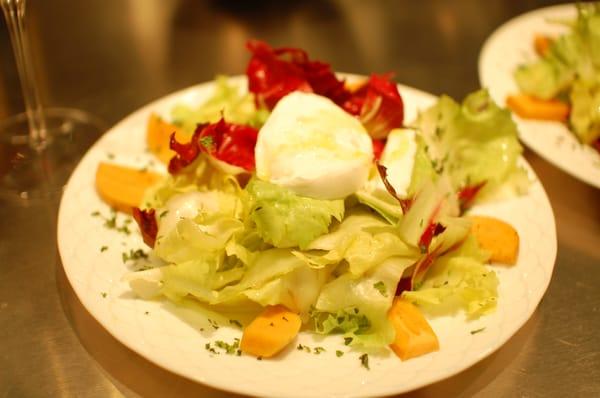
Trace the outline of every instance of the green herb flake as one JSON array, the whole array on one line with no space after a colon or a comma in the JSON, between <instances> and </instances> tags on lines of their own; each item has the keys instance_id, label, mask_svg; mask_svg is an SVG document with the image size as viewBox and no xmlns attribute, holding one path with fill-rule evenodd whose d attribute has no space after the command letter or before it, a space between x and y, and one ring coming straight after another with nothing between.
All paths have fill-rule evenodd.
<instances>
[{"instance_id":1,"label":"green herb flake","mask_svg":"<svg viewBox=\"0 0 600 398\"><path fill-rule=\"evenodd\" d=\"M208 319L209 324L213 327L214 330L218 330L220 326L219 326L217 322L213 321L212 319Z\"/></svg>"},{"instance_id":2,"label":"green herb flake","mask_svg":"<svg viewBox=\"0 0 600 398\"><path fill-rule=\"evenodd\" d=\"M349 345L350 345L353 340L353 338L351 337L344 337L344 345L348 346Z\"/></svg>"},{"instance_id":3,"label":"green herb flake","mask_svg":"<svg viewBox=\"0 0 600 398\"><path fill-rule=\"evenodd\" d=\"M485 329L485 327L482 328L470 331L470 334L473 335L484 331Z\"/></svg>"},{"instance_id":4,"label":"green herb flake","mask_svg":"<svg viewBox=\"0 0 600 398\"><path fill-rule=\"evenodd\" d=\"M233 343L230 344L220 340L214 342L215 346L223 350L226 354L231 355L235 355L239 348L240 340L236 338Z\"/></svg>"},{"instance_id":5,"label":"green herb flake","mask_svg":"<svg viewBox=\"0 0 600 398\"><path fill-rule=\"evenodd\" d=\"M209 149L214 145L213 137L211 136L204 136L199 139L200 144L206 148Z\"/></svg>"},{"instance_id":6,"label":"green herb flake","mask_svg":"<svg viewBox=\"0 0 600 398\"><path fill-rule=\"evenodd\" d=\"M240 321L232 319L233 320L229 320L229 323L238 327L242 328L243 326Z\"/></svg>"},{"instance_id":7,"label":"green herb flake","mask_svg":"<svg viewBox=\"0 0 600 398\"><path fill-rule=\"evenodd\" d=\"M131 249L130 250L129 252L123 252L122 255L122 260L124 264L128 261L133 261L141 259L146 259L149 255L142 250L143 249L139 249L135 250Z\"/></svg>"},{"instance_id":8,"label":"green herb flake","mask_svg":"<svg viewBox=\"0 0 600 398\"><path fill-rule=\"evenodd\" d=\"M317 346L319 347L314 347L313 349L313 353L316 355L322 354L321 353L326 351L327 350L323 347Z\"/></svg>"},{"instance_id":9,"label":"green herb flake","mask_svg":"<svg viewBox=\"0 0 600 398\"><path fill-rule=\"evenodd\" d=\"M383 281L379 281L373 285L374 288L379 291L379 292L383 297L387 297L388 296L386 287Z\"/></svg>"},{"instance_id":10,"label":"green herb flake","mask_svg":"<svg viewBox=\"0 0 600 398\"><path fill-rule=\"evenodd\" d=\"M100 248L100 252L106 252L104 251L108 250L108 246L103 246Z\"/></svg>"},{"instance_id":11,"label":"green herb flake","mask_svg":"<svg viewBox=\"0 0 600 398\"><path fill-rule=\"evenodd\" d=\"M364 353L366 354L362 354L359 358L361 362L361 365L367 369L368 370L370 370L369 363L369 358L368 354Z\"/></svg>"},{"instance_id":12,"label":"green herb flake","mask_svg":"<svg viewBox=\"0 0 600 398\"><path fill-rule=\"evenodd\" d=\"M101 296L104 298L108 297L107 296L107 293L105 292L101 292Z\"/></svg>"},{"instance_id":13,"label":"green herb flake","mask_svg":"<svg viewBox=\"0 0 600 398\"><path fill-rule=\"evenodd\" d=\"M168 210L165 210L161 212L159 216L159 218L162 218L166 216L169 212Z\"/></svg>"},{"instance_id":14,"label":"green herb flake","mask_svg":"<svg viewBox=\"0 0 600 398\"><path fill-rule=\"evenodd\" d=\"M336 350L336 356L338 357L342 357L344 354L344 352L340 350Z\"/></svg>"},{"instance_id":15,"label":"green herb flake","mask_svg":"<svg viewBox=\"0 0 600 398\"><path fill-rule=\"evenodd\" d=\"M100 216L100 212L99 211L95 211L91 213L92 218L93 217L97 217Z\"/></svg>"}]
</instances>

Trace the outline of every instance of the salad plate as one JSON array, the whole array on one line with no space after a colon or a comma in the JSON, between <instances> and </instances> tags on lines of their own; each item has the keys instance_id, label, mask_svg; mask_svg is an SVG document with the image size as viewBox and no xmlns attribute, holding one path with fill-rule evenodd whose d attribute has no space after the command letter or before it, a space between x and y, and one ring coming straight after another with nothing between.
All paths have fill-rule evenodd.
<instances>
[{"instance_id":1,"label":"salad plate","mask_svg":"<svg viewBox=\"0 0 600 398\"><path fill-rule=\"evenodd\" d=\"M206 348L208 344L240 338L240 330L224 324L213 328L201 328L192 308L177 307L160 300L143 300L136 297L123 277L129 270L125 260L143 248L142 238L128 216L114 214L95 192L94 178L99 162L106 161L165 172L164 167L146 150L145 137L146 124L151 113L167 116L176 104L198 104L210 96L214 88L214 83L206 83L183 90L158 100L134 112L112 128L89 150L73 173L63 195L58 219L58 244L64 270L72 287L87 310L121 343L163 368L194 381L227 391L257 396L300 397L349 397L389 395L409 391L452 376L490 355L510 339L530 317L540 301L551 279L556 255L556 237L554 215L543 187L524 159L520 159L530 179L529 191L524 195L472 207L471 213L495 216L510 223L518 232L520 239L518 262L513 266L493 266L499 280L497 310L476 320L469 320L460 313L428 319L439 339L439 351L403 362L392 353L369 356L368 369L361 359L361 352L350 349L339 336L319 336L301 331L294 344L274 359L265 360L245 355L217 355ZM407 122L415 119L419 110L432 105L437 98L422 91L400 85ZM242 88L247 80L241 77L231 79ZM321 347L314 352L296 348L300 346Z\"/></svg>"},{"instance_id":2,"label":"salad plate","mask_svg":"<svg viewBox=\"0 0 600 398\"><path fill-rule=\"evenodd\" d=\"M555 22L560 21L573 20L578 13L574 4L569 4L539 9L519 16L507 22L496 30L487 40L482 48L479 58L479 75L482 86L488 88L491 96L498 104L505 104L508 95L516 94L519 90L513 74L519 65L528 63L538 58L534 49L533 42L535 34L556 37L570 30L565 24ZM600 188L600 154L589 145L582 145L565 124L559 122L527 119L513 115L519 129L519 137L526 145L549 162L571 175L595 187Z\"/></svg>"}]
</instances>

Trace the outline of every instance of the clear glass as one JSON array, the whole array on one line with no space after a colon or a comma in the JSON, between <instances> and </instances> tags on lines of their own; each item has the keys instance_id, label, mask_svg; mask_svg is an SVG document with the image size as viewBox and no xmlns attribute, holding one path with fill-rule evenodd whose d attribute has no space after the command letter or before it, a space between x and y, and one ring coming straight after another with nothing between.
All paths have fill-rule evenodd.
<instances>
[{"instance_id":1,"label":"clear glass","mask_svg":"<svg viewBox=\"0 0 600 398\"><path fill-rule=\"evenodd\" d=\"M62 108L44 108L41 102L32 62L25 21L26 0L0 0L9 31L25 104L25 112L0 121L0 198L26 203L39 199L46 199L60 196L70 174L81 156L103 130L103 123L96 118L81 110Z\"/></svg>"}]
</instances>

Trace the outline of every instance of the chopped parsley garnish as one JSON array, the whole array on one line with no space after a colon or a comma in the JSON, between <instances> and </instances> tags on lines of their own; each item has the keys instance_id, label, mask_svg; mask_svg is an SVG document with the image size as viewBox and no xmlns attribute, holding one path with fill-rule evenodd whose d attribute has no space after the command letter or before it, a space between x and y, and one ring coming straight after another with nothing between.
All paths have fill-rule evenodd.
<instances>
[{"instance_id":1,"label":"chopped parsley garnish","mask_svg":"<svg viewBox=\"0 0 600 398\"><path fill-rule=\"evenodd\" d=\"M165 210L161 212L159 216L159 218L161 218L165 217L168 213L169 211L167 210Z\"/></svg>"},{"instance_id":2,"label":"chopped parsley garnish","mask_svg":"<svg viewBox=\"0 0 600 398\"><path fill-rule=\"evenodd\" d=\"M108 297L107 296L107 293L105 292L101 292L101 296L104 298Z\"/></svg>"},{"instance_id":3,"label":"chopped parsley garnish","mask_svg":"<svg viewBox=\"0 0 600 398\"><path fill-rule=\"evenodd\" d=\"M344 352L340 350L336 350L336 356L338 357L342 357L344 354Z\"/></svg>"},{"instance_id":4,"label":"chopped parsley garnish","mask_svg":"<svg viewBox=\"0 0 600 398\"><path fill-rule=\"evenodd\" d=\"M239 349L240 340L237 338L235 338L233 343L230 344L220 340L214 342L214 345L219 348L223 350L226 354L231 355L236 355Z\"/></svg>"},{"instance_id":5,"label":"chopped parsley garnish","mask_svg":"<svg viewBox=\"0 0 600 398\"><path fill-rule=\"evenodd\" d=\"M353 340L353 338L351 337L344 337L344 344L346 345L350 345Z\"/></svg>"},{"instance_id":6,"label":"chopped parsley garnish","mask_svg":"<svg viewBox=\"0 0 600 398\"><path fill-rule=\"evenodd\" d=\"M114 160L115 155L112 153L108 152L106 155L108 159L112 160L113 158Z\"/></svg>"},{"instance_id":7,"label":"chopped parsley garnish","mask_svg":"<svg viewBox=\"0 0 600 398\"><path fill-rule=\"evenodd\" d=\"M213 319L208 319L208 321L213 328L214 330L218 330L219 328L219 327L218 323L212 320Z\"/></svg>"},{"instance_id":8,"label":"chopped parsley garnish","mask_svg":"<svg viewBox=\"0 0 600 398\"><path fill-rule=\"evenodd\" d=\"M308 346L300 344L298 344L297 349L297 350L304 351L308 353L312 352L311 351L311 348Z\"/></svg>"},{"instance_id":9,"label":"chopped parsley garnish","mask_svg":"<svg viewBox=\"0 0 600 398\"><path fill-rule=\"evenodd\" d=\"M359 358L361 362L361 365L367 369L368 370L370 370L369 363L369 359L368 354L364 353L366 354L362 354Z\"/></svg>"},{"instance_id":10,"label":"chopped parsley garnish","mask_svg":"<svg viewBox=\"0 0 600 398\"><path fill-rule=\"evenodd\" d=\"M473 335L481 332L485 330L485 327L482 328L470 331L470 334Z\"/></svg>"},{"instance_id":11,"label":"chopped parsley garnish","mask_svg":"<svg viewBox=\"0 0 600 398\"><path fill-rule=\"evenodd\" d=\"M382 296L386 297L388 296L387 291L385 284L381 281L379 281L373 285L374 288L379 291L379 292Z\"/></svg>"},{"instance_id":12,"label":"chopped parsley garnish","mask_svg":"<svg viewBox=\"0 0 600 398\"><path fill-rule=\"evenodd\" d=\"M125 252L122 253L122 260L124 264L128 261L132 261L142 259L146 259L149 255L142 250L143 249L138 249L136 250L130 249L129 253Z\"/></svg>"},{"instance_id":13,"label":"chopped parsley garnish","mask_svg":"<svg viewBox=\"0 0 600 398\"><path fill-rule=\"evenodd\" d=\"M322 347L318 346L319 347L314 347L313 350L314 354L319 355L321 353L326 351L326 349Z\"/></svg>"},{"instance_id":14,"label":"chopped parsley garnish","mask_svg":"<svg viewBox=\"0 0 600 398\"><path fill-rule=\"evenodd\" d=\"M145 315L149 315L149 311L145 311L144 313Z\"/></svg>"},{"instance_id":15,"label":"chopped parsley garnish","mask_svg":"<svg viewBox=\"0 0 600 398\"><path fill-rule=\"evenodd\" d=\"M243 327L243 326L240 321L236 320L229 320L229 323L236 326L241 327L239 328Z\"/></svg>"},{"instance_id":16,"label":"chopped parsley garnish","mask_svg":"<svg viewBox=\"0 0 600 398\"><path fill-rule=\"evenodd\" d=\"M199 139L200 144L206 148L209 149L214 145L213 137L211 136L204 136Z\"/></svg>"},{"instance_id":17,"label":"chopped parsley garnish","mask_svg":"<svg viewBox=\"0 0 600 398\"><path fill-rule=\"evenodd\" d=\"M108 246L103 246L100 248L100 252L104 252L104 251L108 250Z\"/></svg>"},{"instance_id":18,"label":"chopped parsley garnish","mask_svg":"<svg viewBox=\"0 0 600 398\"><path fill-rule=\"evenodd\" d=\"M113 229L124 234L128 235L132 234L128 226L133 220L130 218L126 218L120 226L118 222L117 214L113 209L109 218L101 215L100 211L95 211L90 214L94 217L101 217L104 221L104 227L108 229Z\"/></svg>"},{"instance_id":19,"label":"chopped parsley garnish","mask_svg":"<svg viewBox=\"0 0 600 398\"><path fill-rule=\"evenodd\" d=\"M214 347L211 347L210 343L206 343L205 345L205 349L211 353L214 354L219 355L219 352L216 351Z\"/></svg>"}]
</instances>

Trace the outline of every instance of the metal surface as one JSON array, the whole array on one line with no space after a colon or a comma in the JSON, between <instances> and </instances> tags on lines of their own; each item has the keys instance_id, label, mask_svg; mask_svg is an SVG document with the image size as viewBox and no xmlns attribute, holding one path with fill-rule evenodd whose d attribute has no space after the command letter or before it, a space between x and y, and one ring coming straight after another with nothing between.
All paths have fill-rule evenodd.
<instances>
[{"instance_id":1,"label":"metal surface","mask_svg":"<svg viewBox=\"0 0 600 398\"><path fill-rule=\"evenodd\" d=\"M437 94L446 93L459 98L478 87L477 54L486 37L503 22L520 13L552 3L541 1L345 1L205 1L123 0L54 1L29 0L28 19L42 96L46 104L81 108L97 115L111 125L146 102L178 89L211 79L216 73L242 74L248 57L243 49L246 38L259 37L279 46L285 44L305 48L313 57L331 62L336 70L359 73L394 71L398 81ZM0 397L88 397L133 396L164 397L189 395L218 397L231 395L211 390L176 376L148 362L114 340L83 308L66 280L56 252L55 235L57 201L24 207L0 203ZM600 190L584 185L527 151L526 156L546 187L556 215L559 241L558 259L550 288L531 320L499 352L457 376L409 394L416 397L454 396L467 397L600 397L600 236ZM5 24L0 25L0 118L22 111L22 100Z\"/></svg>"}]
</instances>

